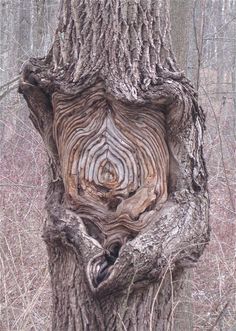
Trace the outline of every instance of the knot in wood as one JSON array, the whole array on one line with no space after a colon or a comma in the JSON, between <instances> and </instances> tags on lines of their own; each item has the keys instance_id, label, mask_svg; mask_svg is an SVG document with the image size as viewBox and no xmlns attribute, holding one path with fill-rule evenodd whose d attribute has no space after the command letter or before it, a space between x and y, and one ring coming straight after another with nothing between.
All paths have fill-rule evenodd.
<instances>
[{"instance_id":1,"label":"knot in wood","mask_svg":"<svg viewBox=\"0 0 236 331\"><path fill-rule=\"evenodd\" d=\"M58 148L66 194L73 203L81 217L89 224L93 224L102 234L102 241L108 245L111 240L117 242L117 238L121 241L131 235L136 235L145 224L144 214L165 201L167 197L167 179L169 163L168 149L165 138L165 119L163 113L152 107L145 107L129 104L124 104L115 100L109 100L102 89L95 86L82 95L73 98L59 93L54 93L53 100L54 118L53 127L55 140Z\"/></svg>"}]
</instances>

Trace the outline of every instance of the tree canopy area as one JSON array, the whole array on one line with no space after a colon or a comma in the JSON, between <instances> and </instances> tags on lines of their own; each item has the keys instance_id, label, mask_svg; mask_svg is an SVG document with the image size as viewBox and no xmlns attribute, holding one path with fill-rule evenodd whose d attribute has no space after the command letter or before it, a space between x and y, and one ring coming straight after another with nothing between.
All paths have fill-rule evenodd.
<instances>
[{"instance_id":1,"label":"tree canopy area","mask_svg":"<svg viewBox=\"0 0 236 331\"><path fill-rule=\"evenodd\" d=\"M17 119L40 145L36 155L35 144L26 135L25 146L20 145L23 156L29 145L34 156L34 164L22 166L21 156L14 155L14 168L21 167L19 178L28 178L28 184L3 175L3 204L10 203L8 192L13 187L19 187L25 196L19 198L19 206L29 198L29 211L21 216L28 223L19 222L3 209L4 243L2 248L4 275L15 270L16 265L9 241L12 233L18 233L20 248L20 264L24 265L23 248L28 244L22 241L21 232L14 224L26 231L35 226L33 210L44 218L42 231L47 250L52 293L52 330L191 330L199 323L208 327L222 325L225 311L232 311L232 301L222 299L212 315L203 323L193 318L194 313L186 298L186 271L195 266L209 239L207 176L202 150L205 116L200 106L197 90L202 80L207 85L202 87L202 103L211 109L215 121L225 185L227 219L231 221L233 210L233 187L230 181L230 166L223 154L224 143L214 104L208 90L211 71L205 68L203 58L212 46L204 47L204 37L207 41L212 27L206 25L206 12L221 14L220 35L234 19L225 22L227 10L235 9L234 1L212 1L208 7L204 1L188 3L184 1L179 6L166 0L134 1L112 1L62 0L60 7L58 24L49 13L56 13L56 1L45 4L31 2L30 8L20 7L19 26L28 22L28 14L36 20L35 38L37 56L31 57L18 51L19 66L26 59L21 69L19 89L29 108L21 101L26 113L30 110L30 120L41 137L36 136L30 124L23 118ZM36 327L31 301L24 301L25 310L12 322L9 308L4 322L8 328ZM55 23L55 34L51 46L44 57L37 57L50 43L45 38L44 31L45 17ZM1 98L6 102L16 87L17 76L3 81ZM47 179L41 175L41 184L38 186L38 172L42 166L43 147L47 152ZM33 303L37 301L47 279L43 275L41 285L33 296ZM5 303L12 301L8 296L9 281L4 277ZM42 196L44 190L46 197L46 214L42 215ZM24 42L28 30L25 26L18 35ZM187 20L181 28L175 12ZM28 290L26 274L22 273L23 288ZM177 31L186 37L181 47ZM7 3L1 3L3 12L12 7ZM14 266L4 263L8 253ZM5 26L2 22L1 32L5 43L4 30ZM196 304L195 310L198 315L202 308ZM199 274L205 273L200 261ZM197 275L191 274L194 282L199 281ZM234 89L234 70L230 75ZM7 137L4 118L3 137ZM171 22L173 29L172 33L174 48L171 43ZM221 251L225 253L227 248L220 244ZM222 99L221 112L227 100ZM210 166L210 181L214 173ZM47 296L43 299L48 303L51 297ZM5 151L5 161L10 158ZM43 249L44 262L47 255ZM19 282L18 290L23 291ZM193 295L197 292L192 286ZM222 69L226 78L228 73ZM184 67L184 73L178 63ZM191 323L185 323L188 317ZM212 246L206 252L211 252Z\"/></svg>"}]
</instances>

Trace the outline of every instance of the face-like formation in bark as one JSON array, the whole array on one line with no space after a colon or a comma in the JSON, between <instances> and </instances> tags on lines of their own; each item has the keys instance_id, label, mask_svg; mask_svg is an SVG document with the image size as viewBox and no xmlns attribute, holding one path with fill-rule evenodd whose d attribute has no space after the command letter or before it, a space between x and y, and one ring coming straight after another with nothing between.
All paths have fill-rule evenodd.
<instances>
[{"instance_id":1,"label":"face-like formation in bark","mask_svg":"<svg viewBox=\"0 0 236 331\"><path fill-rule=\"evenodd\" d=\"M137 107L116 102L106 98L102 89L91 90L83 95L76 98L71 98L64 95L55 93L53 98L54 114L54 136L58 148L63 180L65 185L66 199L67 204L74 208L83 219L91 234L105 246L118 242L122 244L128 237L136 235L147 222L147 213L163 203L167 197L168 151L165 139L165 126L164 115L158 110L145 107Z\"/></svg>"}]
</instances>

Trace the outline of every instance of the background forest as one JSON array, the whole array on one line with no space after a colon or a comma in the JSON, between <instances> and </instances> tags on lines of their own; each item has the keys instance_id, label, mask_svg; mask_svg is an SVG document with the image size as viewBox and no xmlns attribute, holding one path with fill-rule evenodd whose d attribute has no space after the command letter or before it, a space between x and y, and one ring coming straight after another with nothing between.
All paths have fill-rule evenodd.
<instances>
[{"instance_id":1,"label":"background forest","mask_svg":"<svg viewBox=\"0 0 236 331\"><path fill-rule=\"evenodd\" d=\"M23 62L31 56L43 56L50 46L56 22L59 0L0 0L0 190L0 330L50 330L50 287L47 266L47 255L41 234L44 218L43 206L47 179L47 170L46 155L42 141L29 120L26 104L17 92L19 70ZM194 84L199 93L199 98L206 114L205 155L209 176L209 187L211 202L210 216L211 226L211 241L197 266L189 271L187 280L187 291L182 299L184 309L188 309L189 319L189 330L236 330L236 231L235 202L236 180L235 168L236 162L235 148L236 100L236 0L171 0L171 17L173 29L173 43L180 65Z\"/></svg>"}]
</instances>

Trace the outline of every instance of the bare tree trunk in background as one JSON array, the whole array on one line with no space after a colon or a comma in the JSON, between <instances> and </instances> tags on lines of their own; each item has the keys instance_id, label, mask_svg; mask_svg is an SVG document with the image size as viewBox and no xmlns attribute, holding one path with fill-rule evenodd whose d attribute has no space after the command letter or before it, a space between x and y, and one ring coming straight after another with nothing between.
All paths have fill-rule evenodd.
<instances>
[{"instance_id":1,"label":"bare tree trunk in background","mask_svg":"<svg viewBox=\"0 0 236 331\"><path fill-rule=\"evenodd\" d=\"M63 0L61 4L60 20L53 45L47 57L40 59L32 59L23 65L20 83L20 91L24 96L30 109L30 118L42 137L49 155L50 174L46 206L48 216L44 228L44 238L48 250L53 298L53 330L175 330L175 311L186 268L198 260L209 238L208 219L208 199L206 187L206 173L202 152L202 136L204 125L204 116L197 103L196 95L191 85L178 68L171 48L168 0L137 1L123 0L102 2L83 0Z\"/></svg>"},{"instance_id":2,"label":"bare tree trunk in background","mask_svg":"<svg viewBox=\"0 0 236 331\"><path fill-rule=\"evenodd\" d=\"M193 0L181 0L177 1L174 0L170 1L171 17L171 32L173 48L176 57L181 69L185 71L186 76L189 78L196 88L198 90L201 63L202 59L202 55L204 19L204 0L199 1Z\"/></svg>"},{"instance_id":3,"label":"bare tree trunk in background","mask_svg":"<svg viewBox=\"0 0 236 331\"><path fill-rule=\"evenodd\" d=\"M217 54L217 92L220 92L222 88L222 84L224 83L224 72L223 63L222 59L224 59L224 39L225 35L223 25L224 27L223 12L223 2L219 0L217 0L215 5L217 6L217 12L218 14L216 19L217 19L218 26L217 24L218 32L217 30L216 33L215 37L217 37L218 38L216 54Z\"/></svg>"},{"instance_id":4,"label":"bare tree trunk in background","mask_svg":"<svg viewBox=\"0 0 236 331\"><path fill-rule=\"evenodd\" d=\"M46 54L52 34L49 30L53 28L59 0L48 0L47 3L43 0L21 0L17 1L11 0L6 1L0 0L0 14L2 19L0 21L0 100L8 94L12 89L17 88L17 75L23 63L31 56ZM9 140L14 133L2 124L2 112L0 112L0 136L1 140ZM11 117L11 121L15 121L16 117Z\"/></svg>"},{"instance_id":5,"label":"bare tree trunk in background","mask_svg":"<svg viewBox=\"0 0 236 331\"><path fill-rule=\"evenodd\" d=\"M54 29L55 19L58 7L59 0L16 0L0 0L0 12L1 16L0 25L0 35L1 39L0 46L0 86L10 80L16 75L24 61L30 56L40 54L41 56L46 53L52 35L51 30Z\"/></svg>"},{"instance_id":6,"label":"bare tree trunk in background","mask_svg":"<svg viewBox=\"0 0 236 331\"><path fill-rule=\"evenodd\" d=\"M198 60L196 44L194 43L195 38L193 22L194 0L182 0L176 1L172 0L170 3L171 31L173 49L180 67L184 70L188 78L197 86L197 76ZM193 330L193 308L190 301L192 290L191 282L192 280L192 274L191 270L187 270L183 278L183 283L182 290L179 294L179 303L176 309L175 318L176 316L175 327L175 331L189 331Z\"/></svg>"},{"instance_id":7,"label":"bare tree trunk in background","mask_svg":"<svg viewBox=\"0 0 236 331\"><path fill-rule=\"evenodd\" d=\"M193 76L192 78L195 84L196 90L199 91L200 83L200 71L202 67L203 54L204 38L205 21L206 9L206 1L204 0L199 0L201 1L194 0L193 15L193 26L194 40L194 44L193 49L196 49L196 57L193 56L192 58L195 62L194 64L195 70L193 70Z\"/></svg>"},{"instance_id":8,"label":"bare tree trunk in background","mask_svg":"<svg viewBox=\"0 0 236 331\"><path fill-rule=\"evenodd\" d=\"M233 62L231 74L232 80L233 102L234 104L234 136L236 139L236 38L233 38ZM235 13L236 13L236 2L232 3L232 12ZM236 33L236 21L234 21L233 28L234 33L233 34L235 37Z\"/></svg>"},{"instance_id":9,"label":"bare tree trunk in background","mask_svg":"<svg viewBox=\"0 0 236 331\"><path fill-rule=\"evenodd\" d=\"M173 50L176 56L178 64L179 64L180 68L186 72L188 71L188 56L190 40L190 33L192 25L193 6L194 2L193 0L181 0L177 1L173 0L170 3L171 31L171 34L173 46Z\"/></svg>"}]
</instances>

